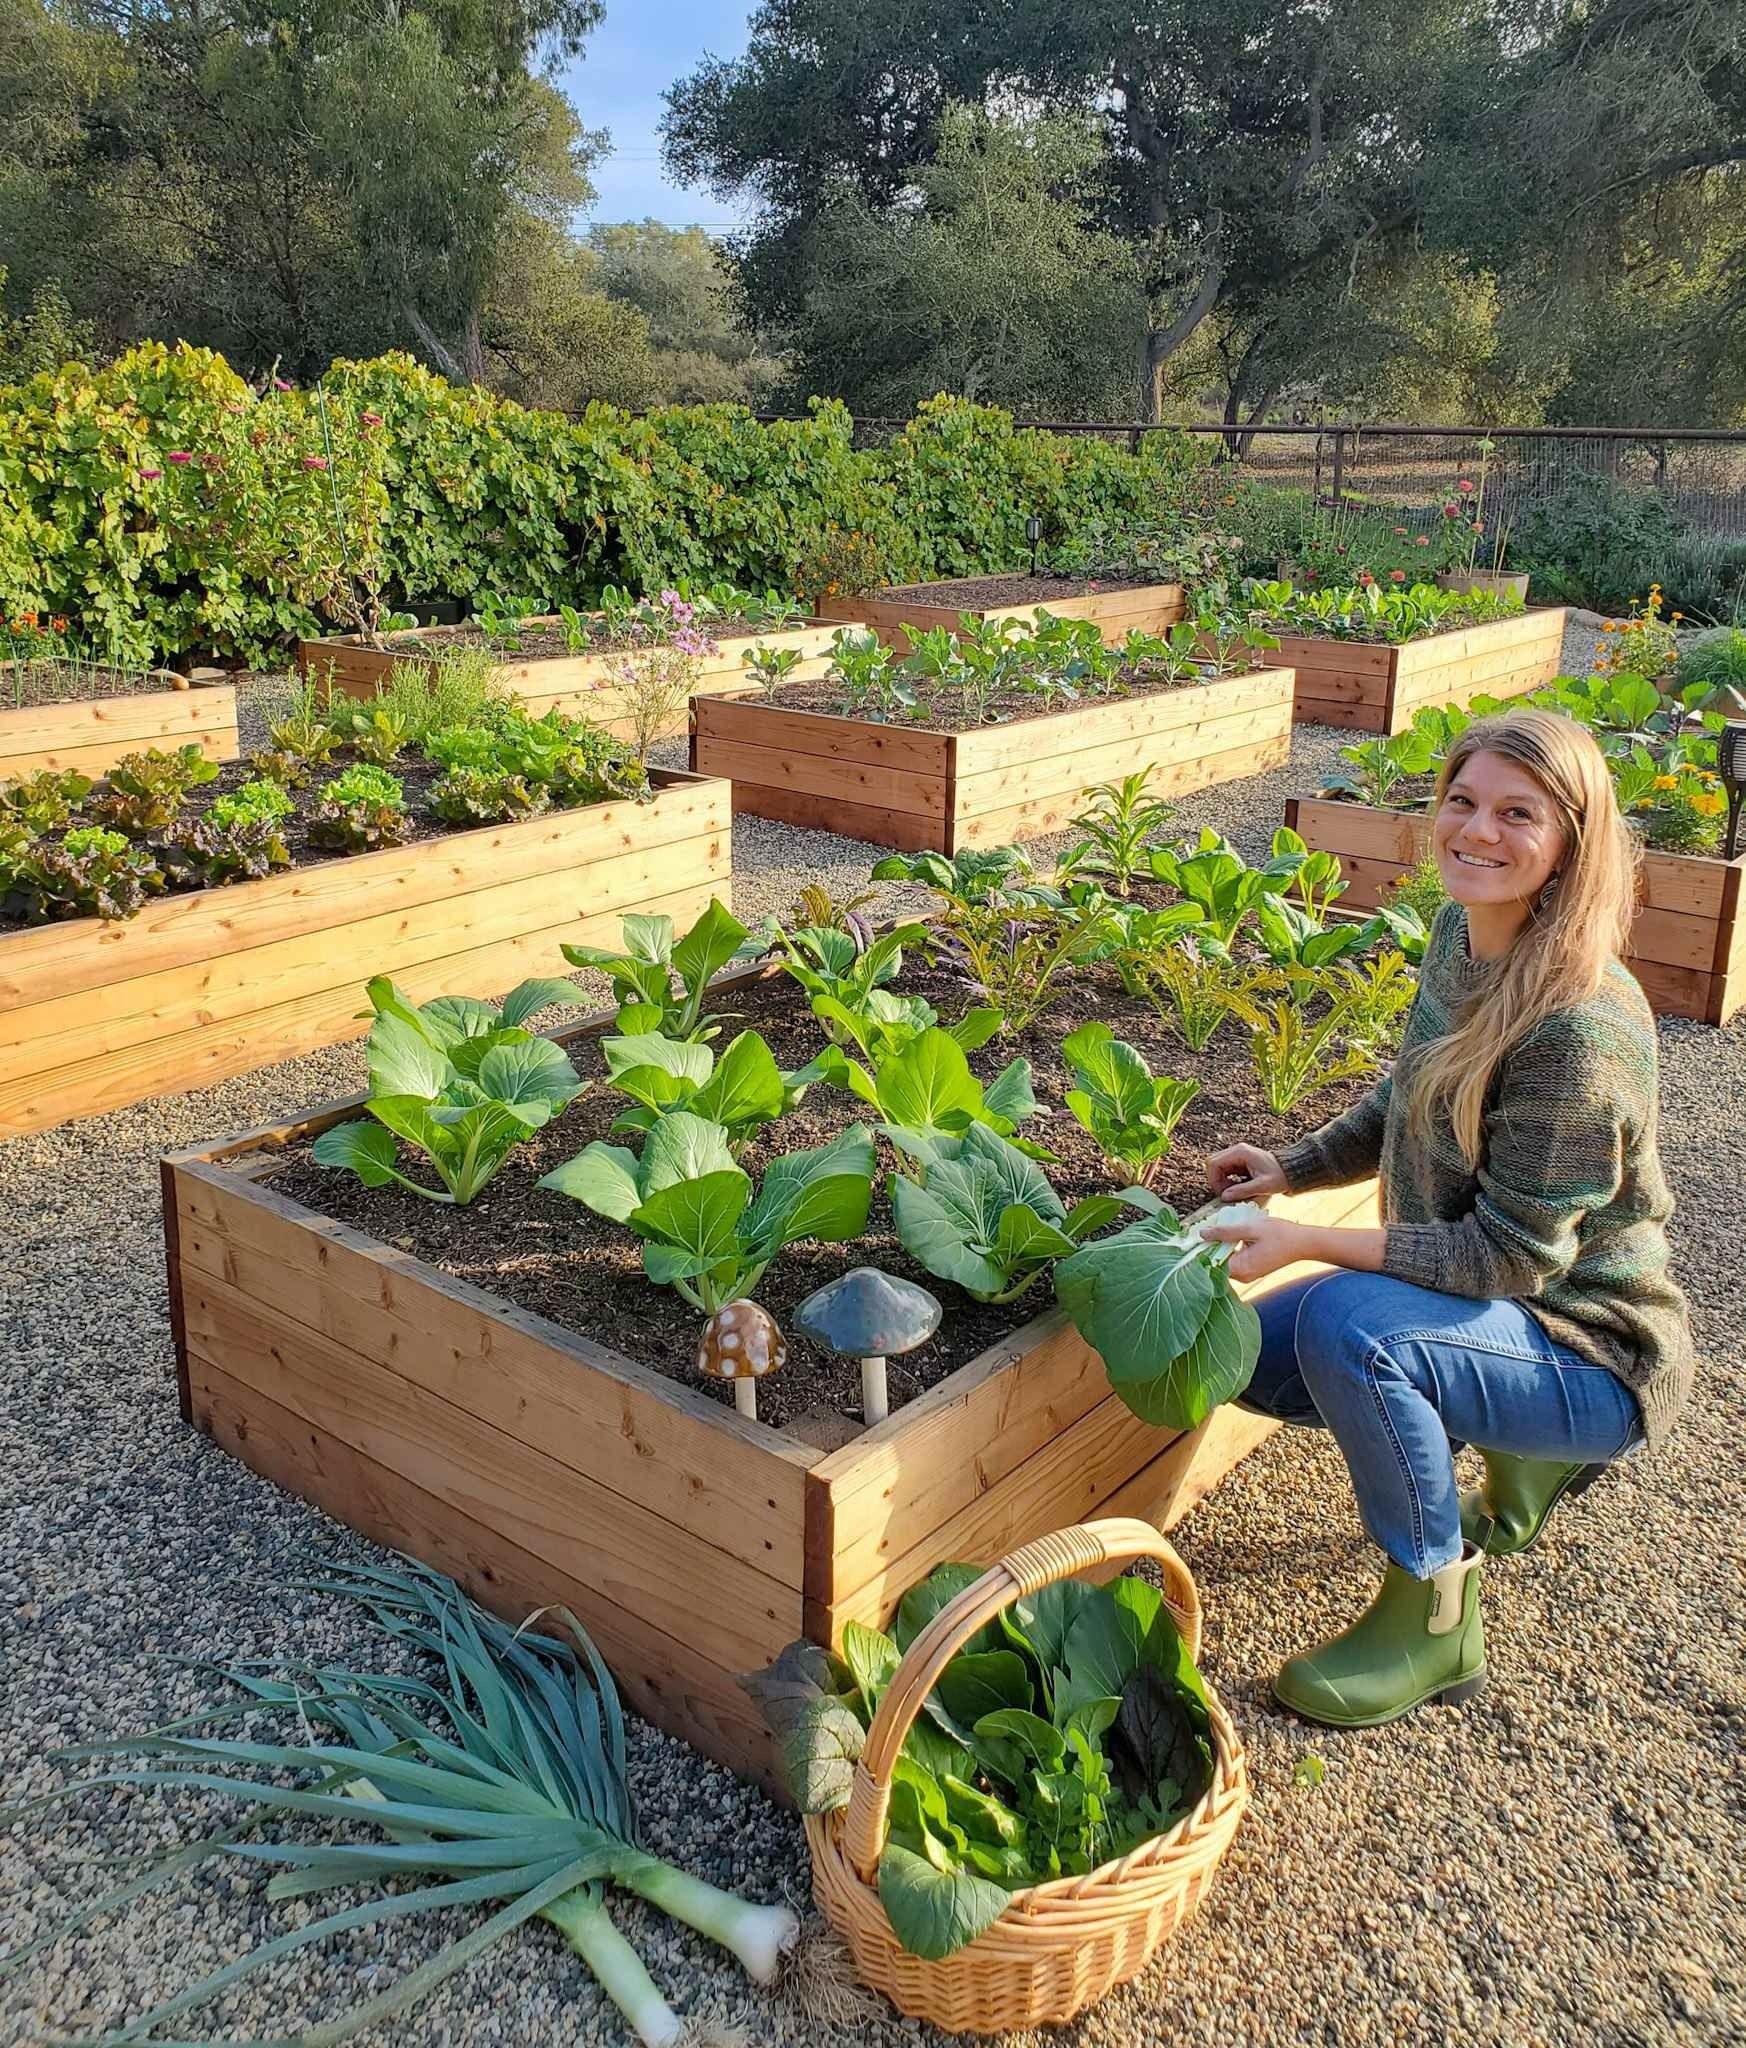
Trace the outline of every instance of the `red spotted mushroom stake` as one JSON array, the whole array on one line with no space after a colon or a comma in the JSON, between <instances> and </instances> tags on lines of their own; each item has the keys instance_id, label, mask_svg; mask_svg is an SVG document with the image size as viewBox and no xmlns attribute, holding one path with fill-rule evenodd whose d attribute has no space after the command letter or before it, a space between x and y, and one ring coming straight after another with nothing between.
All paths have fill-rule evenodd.
<instances>
[{"instance_id":1,"label":"red spotted mushroom stake","mask_svg":"<svg viewBox=\"0 0 1746 2048\"><path fill-rule=\"evenodd\" d=\"M728 1303L706 1323L696 1357L696 1368L703 1376L733 1381L736 1408L743 1416L756 1419L756 1382L781 1368L787 1357L787 1343L773 1317L757 1303L743 1298Z\"/></svg>"}]
</instances>

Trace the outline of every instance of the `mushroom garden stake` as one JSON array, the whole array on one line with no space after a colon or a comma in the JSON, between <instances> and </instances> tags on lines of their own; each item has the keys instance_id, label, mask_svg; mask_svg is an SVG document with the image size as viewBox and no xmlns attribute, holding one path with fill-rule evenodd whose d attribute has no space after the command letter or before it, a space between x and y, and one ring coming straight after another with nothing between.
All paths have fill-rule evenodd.
<instances>
[{"instance_id":1,"label":"mushroom garden stake","mask_svg":"<svg viewBox=\"0 0 1746 2048\"><path fill-rule=\"evenodd\" d=\"M742 1415L756 1420L756 1381L778 1370L786 1361L787 1347L782 1332L771 1315L756 1302L743 1298L727 1303L706 1323L696 1357L696 1368L702 1375L733 1381L736 1407Z\"/></svg>"},{"instance_id":2,"label":"mushroom garden stake","mask_svg":"<svg viewBox=\"0 0 1746 2048\"><path fill-rule=\"evenodd\" d=\"M857 1358L861 1364L864 1420L870 1428L889 1413L886 1367L887 1357L905 1354L925 1342L937 1330L942 1314L940 1302L926 1289L873 1267L858 1267L812 1293L796 1309L792 1326L812 1341L837 1354Z\"/></svg>"}]
</instances>

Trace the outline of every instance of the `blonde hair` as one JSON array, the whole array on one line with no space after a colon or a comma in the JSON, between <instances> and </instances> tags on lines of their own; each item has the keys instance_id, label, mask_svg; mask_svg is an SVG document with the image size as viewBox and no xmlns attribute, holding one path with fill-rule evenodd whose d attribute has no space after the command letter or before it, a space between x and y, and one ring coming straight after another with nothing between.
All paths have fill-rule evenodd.
<instances>
[{"instance_id":1,"label":"blonde hair","mask_svg":"<svg viewBox=\"0 0 1746 2048\"><path fill-rule=\"evenodd\" d=\"M1445 1111L1467 1164L1476 1170L1484 1154L1484 1104L1493 1076L1507 1054L1551 1015L1594 996L1613 961L1625 952L1635 911L1639 848L1618 806L1609 764L1588 729L1559 714L1531 711L1481 718L1465 729L1448 749L1435 791L1433 814L1440 810L1451 783L1471 756L1492 753L1525 769L1551 799L1565 842L1554 875L1479 1001L1470 1001L1447 1034L1429 1044L1411 1071L1407 1108L1410 1128L1426 1137L1436 1111Z\"/></svg>"}]
</instances>

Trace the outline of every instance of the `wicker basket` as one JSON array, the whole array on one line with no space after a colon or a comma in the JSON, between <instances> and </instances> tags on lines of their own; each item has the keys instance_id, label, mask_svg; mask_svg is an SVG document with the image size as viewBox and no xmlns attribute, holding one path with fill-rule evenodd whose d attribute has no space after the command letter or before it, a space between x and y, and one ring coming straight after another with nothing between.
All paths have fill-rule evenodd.
<instances>
[{"instance_id":1,"label":"wicker basket","mask_svg":"<svg viewBox=\"0 0 1746 2048\"><path fill-rule=\"evenodd\" d=\"M876 1871L886 1829L892 1768L913 1721L946 1663L975 1631L1015 1600L1061 1579L1150 1556L1163 1568L1166 1601L1193 1655L1200 1641L1200 1604L1191 1576L1169 1542L1146 1522L1111 1518L1044 1536L1014 1551L946 1606L911 1644L875 1715L846 1808L806 1819L817 1905L848 1946L863 1979L908 2014L950 2031L991 2033L1064 2021L1142 1969L1160 1943L1192 1916L1206 1894L1249 1800L1244 1754L1221 1704L1209 1694L1214 1769L1211 1786L1197 1808L1165 1835L1083 1877L1057 1880L1015 1893L1003 1915L971 1943L943 1961L924 1961L900 1948L879 1900Z\"/></svg>"}]
</instances>

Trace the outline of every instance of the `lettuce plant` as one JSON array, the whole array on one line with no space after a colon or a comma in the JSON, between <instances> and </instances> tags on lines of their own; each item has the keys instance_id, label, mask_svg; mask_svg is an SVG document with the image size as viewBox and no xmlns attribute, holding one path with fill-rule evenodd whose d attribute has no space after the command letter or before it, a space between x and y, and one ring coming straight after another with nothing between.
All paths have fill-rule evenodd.
<instances>
[{"instance_id":1,"label":"lettuce plant","mask_svg":"<svg viewBox=\"0 0 1746 2048\"><path fill-rule=\"evenodd\" d=\"M1073 1254L1087 1237L1114 1221L1125 1206L1151 1207L1154 1199L1141 1189L1090 1197L1067 1210L1036 1162L984 1124L971 1124L947 1151L936 1143L915 1144L911 1133L887 1131L897 1147L926 1170L925 1185L903 1173L891 1176L890 1195L898 1234L907 1251L928 1271L955 1284L980 1302L1004 1302L1021 1296L1056 1259Z\"/></svg>"},{"instance_id":2,"label":"lettuce plant","mask_svg":"<svg viewBox=\"0 0 1746 2048\"><path fill-rule=\"evenodd\" d=\"M1157 1587L1124 1576L1101 1588L1065 1580L1011 1604L949 1660L894 1765L889 1825L877 1875L882 1903L900 1944L912 1954L939 1961L967 1944L1002 1916L1016 1890L1093 1871L1172 1827L1204 1798L1213 1770L1206 1691ZM984 1575L979 1567L952 1562L904 1595L890 1634L851 1622L839 1657L808 1643L792 1644L773 1665L742 1680L777 1736L779 1763L800 1809L816 1814L846 1805L871 1720L910 1644L949 1601Z\"/></svg>"},{"instance_id":3,"label":"lettuce plant","mask_svg":"<svg viewBox=\"0 0 1746 2048\"><path fill-rule=\"evenodd\" d=\"M0 784L0 821L20 825L30 836L43 834L66 826L75 812L95 787L91 778L78 772L43 769L31 775Z\"/></svg>"},{"instance_id":4,"label":"lettuce plant","mask_svg":"<svg viewBox=\"0 0 1746 2048\"><path fill-rule=\"evenodd\" d=\"M856 1124L820 1148L783 1154L768 1165L759 1188L735 1159L723 1127L680 1109L659 1119L644 1143L641 1155L597 1141L538 1183L628 1226L643 1240L644 1271L656 1285L668 1285L706 1315L750 1293L780 1250L805 1239L840 1243L857 1237L867 1224L874 1168L873 1145L866 1127Z\"/></svg>"},{"instance_id":5,"label":"lettuce plant","mask_svg":"<svg viewBox=\"0 0 1746 2048\"><path fill-rule=\"evenodd\" d=\"M143 906L147 895L162 891L165 877L153 855L121 834L95 826L70 830L59 843L30 840L5 856L6 891L0 905L8 915L36 924L92 915L113 923L133 917Z\"/></svg>"},{"instance_id":6,"label":"lettuce plant","mask_svg":"<svg viewBox=\"0 0 1746 2048\"><path fill-rule=\"evenodd\" d=\"M324 785L310 817L309 838L312 846L359 853L400 844L404 838L406 821L402 781L383 768L356 762Z\"/></svg>"},{"instance_id":7,"label":"lettuce plant","mask_svg":"<svg viewBox=\"0 0 1746 2048\"><path fill-rule=\"evenodd\" d=\"M428 804L433 815L443 822L464 828L511 822L536 815L548 806L545 790L519 776L490 769L465 767L452 770L432 786Z\"/></svg>"},{"instance_id":8,"label":"lettuce plant","mask_svg":"<svg viewBox=\"0 0 1746 2048\"><path fill-rule=\"evenodd\" d=\"M1142 1420L1176 1431L1196 1427L1218 1403L1234 1398L1247 1385L1260 1349L1260 1323L1256 1311L1233 1291L1226 1268L1231 1246L1211 1244L1167 1206L1158 1203L1156 1210L1116 1235L1084 1246L1055 1266L1055 1296L1087 1343L1101 1356L1113 1390ZM1212 1220L1253 1213L1253 1205L1229 1205Z\"/></svg>"},{"instance_id":9,"label":"lettuce plant","mask_svg":"<svg viewBox=\"0 0 1746 2048\"><path fill-rule=\"evenodd\" d=\"M1172 1146L1174 1129L1200 1090L1200 1083L1152 1076L1141 1053L1115 1036L1108 1025L1094 1020L1081 1026L1063 1042L1062 1052L1078 1084L1062 1098L1068 1110L1097 1143L1110 1169L1126 1180L1149 1187Z\"/></svg>"},{"instance_id":10,"label":"lettuce plant","mask_svg":"<svg viewBox=\"0 0 1746 2048\"><path fill-rule=\"evenodd\" d=\"M546 1124L580 1092L583 1085L560 1046L523 1028L525 1019L548 1004L577 1002L576 985L563 979L537 978L523 982L496 1008L472 998L446 997L415 1006L384 976L366 985L375 1016L367 1042L369 1096L364 1106L373 1121L335 1124L317 1138L312 1155L321 1166L353 1170L369 1188L395 1184L432 1202L465 1206L475 1199L519 1143ZM426 1187L400 1170L397 1139L421 1155L442 1184L440 1190Z\"/></svg>"},{"instance_id":11,"label":"lettuce plant","mask_svg":"<svg viewBox=\"0 0 1746 2048\"><path fill-rule=\"evenodd\" d=\"M741 1032L719 1057L706 1042L669 1040L657 1032L605 1037L601 1042L611 1087L630 1098L630 1105L613 1122L612 1131L649 1131L665 1116L679 1109L722 1127L736 1153L757 1131L799 1105L808 1087L825 1076L825 1063L820 1059L795 1072L781 1071L765 1040L754 1031Z\"/></svg>"},{"instance_id":12,"label":"lettuce plant","mask_svg":"<svg viewBox=\"0 0 1746 2048\"><path fill-rule=\"evenodd\" d=\"M707 1017L704 1007L711 978L728 966L759 957L766 947L715 898L681 940L676 938L673 920L665 914L628 914L620 921L624 952L583 945L564 944L560 950L572 965L595 968L610 977L619 1003L617 1022L620 1034L634 1035L654 1032L673 1040L713 1039L721 1026Z\"/></svg>"},{"instance_id":13,"label":"lettuce plant","mask_svg":"<svg viewBox=\"0 0 1746 2048\"><path fill-rule=\"evenodd\" d=\"M89 815L98 825L139 838L176 820L190 791L217 779L221 770L192 742L171 753L152 748L126 757L109 770L104 788L86 804Z\"/></svg>"},{"instance_id":14,"label":"lettuce plant","mask_svg":"<svg viewBox=\"0 0 1746 2048\"><path fill-rule=\"evenodd\" d=\"M285 787L270 779L258 777L242 784L236 791L215 798L206 814L206 820L216 827L227 829L245 821L277 824L294 813L295 804Z\"/></svg>"},{"instance_id":15,"label":"lettuce plant","mask_svg":"<svg viewBox=\"0 0 1746 2048\"><path fill-rule=\"evenodd\" d=\"M276 818L244 810L219 817L217 806L205 817L179 820L154 838L153 849L165 875L172 883L191 888L217 887L266 876L273 868L288 866L291 859Z\"/></svg>"}]
</instances>

